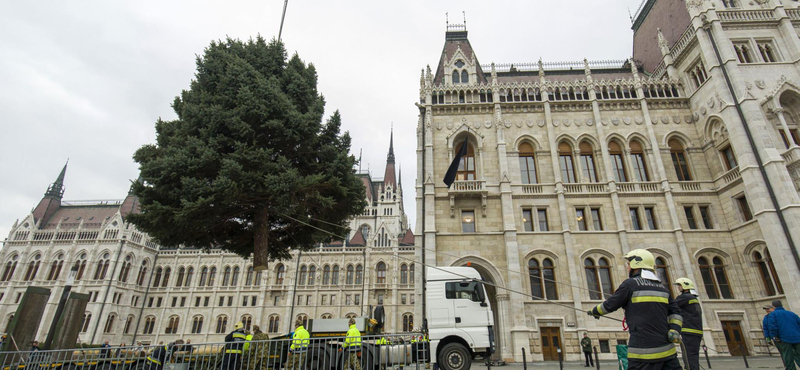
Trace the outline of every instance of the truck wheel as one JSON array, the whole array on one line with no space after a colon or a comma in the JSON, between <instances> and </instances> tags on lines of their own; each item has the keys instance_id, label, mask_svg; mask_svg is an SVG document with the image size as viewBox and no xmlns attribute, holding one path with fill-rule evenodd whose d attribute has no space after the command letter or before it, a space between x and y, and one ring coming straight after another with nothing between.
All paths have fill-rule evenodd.
<instances>
[{"instance_id":1,"label":"truck wheel","mask_svg":"<svg viewBox=\"0 0 800 370\"><path fill-rule=\"evenodd\" d=\"M437 361L440 368L444 370L469 370L471 366L471 356L465 347L458 343L449 343L443 347L439 354L438 361Z\"/></svg>"}]
</instances>

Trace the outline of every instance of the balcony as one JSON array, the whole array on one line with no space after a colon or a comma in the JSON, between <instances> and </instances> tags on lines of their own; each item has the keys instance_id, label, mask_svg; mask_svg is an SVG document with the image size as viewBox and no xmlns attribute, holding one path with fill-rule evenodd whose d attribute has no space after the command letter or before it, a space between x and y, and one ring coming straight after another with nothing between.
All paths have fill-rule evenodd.
<instances>
[{"instance_id":1,"label":"balcony","mask_svg":"<svg viewBox=\"0 0 800 370\"><path fill-rule=\"evenodd\" d=\"M448 192L450 203L450 216L455 218L455 201L456 197L481 197L482 212L482 216L486 217L487 198L488 192L484 180L460 180L454 182L449 189Z\"/></svg>"},{"instance_id":2,"label":"balcony","mask_svg":"<svg viewBox=\"0 0 800 370\"><path fill-rule=\"evenodd\" d=\"M607 187L605 183L582 183L580 184L568 183L563 185L564 189L564 193L569 194L590 194L607 193Z\"/></svg>"},{"instance_id":3,"label":"balcony","mask_svg":"<svg viewBox=\"0 0 800 370\"><path fill-rule=\"evenodd\" d=\"M617 190L620 193L662 193L658 182L621 182L616 184Z\"/></svg>"},{"instance_id":4,"label":"balcony","mask_svg":"<svg viewBox=\"0 0 800 370\"><path fill-rule=\"evenodd\" d=\"M717 186L721 192L727 190L728 187L732 186L736 183L741 179L741 175L738 166L726 172L714 180L714 182Z\"/></svg>"}]
</instances>

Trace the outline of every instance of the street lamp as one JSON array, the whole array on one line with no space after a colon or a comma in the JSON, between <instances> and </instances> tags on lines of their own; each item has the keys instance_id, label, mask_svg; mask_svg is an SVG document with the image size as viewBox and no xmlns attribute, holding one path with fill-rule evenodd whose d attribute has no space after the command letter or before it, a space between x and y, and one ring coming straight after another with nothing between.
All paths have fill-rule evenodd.
<instances>
[{"instance_id":1,"label":"street lamp","mask_svg":"<svg viewBox=\"0 0 800 370\"><path fill-rule=\"evenodd\" d=\"M77 263L71 268L61 296L46 339L44 346L45 349L50 350L55 333L57 324L62 315L72 287L79 270Z\"/></svg>"}]
</instances>

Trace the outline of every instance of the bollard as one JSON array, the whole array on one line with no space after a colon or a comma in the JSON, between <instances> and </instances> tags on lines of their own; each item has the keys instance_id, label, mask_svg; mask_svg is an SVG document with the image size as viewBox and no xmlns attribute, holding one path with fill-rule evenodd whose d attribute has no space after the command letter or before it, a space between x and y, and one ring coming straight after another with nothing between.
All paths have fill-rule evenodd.
<instances>
[{"instance_id":1,"label":"bollard","mask_svg":"<svg viewBox=\"0 0 800 370\"><path fill-rule=\"evenodd\" d=\"M557 348L557 352L559 357L559 369L562 370L563 370L563 357L561 347Z\"/></svg>"},{"instance_id":2,"label":"bollard","mask_svg":"<svg viewBox=\"0 0 800 370\"><path fill-rule=\"evenodd\" d=\"M523 346L522 350L523 368L523 370L527 370L527 364L525 348Z\"/></svg>"},{"instance_id":3,"label":"bollard","mask_svg":"<svg viewBox=\"0 0 800 370\"><path fill-rule=\"evenodd\" d=\"M741 351L742 355L745 365L746 368L750 368L747 360L746 351L746 347L745 349ZM741 349L741 346L740 347Z\"/></svg>"},{"instance_id":4,"label":"bollard","mask_svg":"<svg viewBox=\"0 0 800 370\"><path fill-rule=\"evenodd\" d=\"M706 346L704 345L703 344L703 349L705 356L706 362L707 360L708 369L712 369L712 368L708 354L708 350Z\"/></svg>"},{"instance_id":5,"label":"bollard","mask_svg":"<svg viewBox=\"0 0 800 370\"><path fill-rule=\"evenodd\" d=\"M600 370L600 365L599 358L596 346L593 346L595 361L596 369Z\"/></svg>"}]
</instances>

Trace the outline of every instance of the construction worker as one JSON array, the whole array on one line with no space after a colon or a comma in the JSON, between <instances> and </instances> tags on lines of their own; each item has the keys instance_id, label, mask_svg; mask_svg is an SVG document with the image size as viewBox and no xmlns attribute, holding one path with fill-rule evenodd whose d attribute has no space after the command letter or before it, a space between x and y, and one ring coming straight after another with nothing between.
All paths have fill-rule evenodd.
<instances>
[{"instance_id":1,"label":"construction worker","mask_svg":"<svg viewBox=\"0 0 800 370\"><path fill-rule=\"evenodd\" d=\"M348 370L352 368L355 370L361 370L360 355L361 357L361 332L356 327L356 321L354 318L350 318L349 323L349 329L347 332L345 341L343 345L343 349L347 355L347 360L345 363L344 370Z\"/></svg>"},{"instance_id":2,"label":"construction worker","mask_svg":"<svg viewBox=\"0 0 800 370\"><path fill-rule=\"evenodd\" d=\"M624 316L630 328L629 350L628 354L629 370L681 370L681 366L677 358L677 352L674 343L679 343L682 320L680 310L668 291L654 272L655 258L649 251L642 249L631 250L624 256L629 277L617 289L612 296L587 313L596 318L613 312L621 308L625 311Z\"/></svg>"},{"instance_id":3,"label":"construction worker","mask_svg":"<svg viewBox=\"0 0 800 370\"><path fill-rule=\"evenodd\" d=\"M248 356L248 370L252 370L256 369L256 366L260 364L263 368L267 363L266 359L268 358L268 343L266 342L269 338L268 334L261 331L259 325L253 325L253 334L247 336L248 343L246 344ZM252 341L256 343L249 343Z\"/></svg>"},{"instance_id":4,"label":"construction worker","mask_svg":"<svg viewBox=\"0 0 800 370\"><path fill-rule=\"evenodd\" d=\"M174 351L176 345L181 345L184 343L183 340L178 340L173 343L169 343L168 345L160 345L154 349L152 353L148 356L145 365L144 370L161 370L166 362L168 355Z\"/></svg>"},{"instance_id":5,"label":"construction worker","mask_svg":"<svg viewBox=\"0 0 800 370\"><path fill-rule=\"evenodd\" d=\"M674 284L680 287L681 293L675 300L681 311L681 315L683 319L683 323L681 331L682 338L687 354L686 358L688 362L689 370L699 370L699 353L701 342L703 337L702 320L702 310L697 298L697 294L694 283L689 279L684 277L676 280Z\"/></svg>"},{"instance_id":6,"label":"construction worker","mask_svg":"<svg viewBox=\"0 0 800 370\"><path fill-rule=\"evenodd\" d=\"M225 337L224 353L222 357L222 362L220 370L238 370L243 352L246 336L244 332L244 326L242 322L237 322L234 326L234 330Z\"/></svg>"},{"instance_id":7,"label":"construction worker","mask_svg":"<svg viewBox=\"0 0 800 370\"><path fill-rule=\"evenodd\" d=\"M304 362L304 358L307 352L309 343L308 339L310 336L307 330L303 327L303 323L299 318L295 322L295 330L293 335L286 367L289 370L297 368L300 369Z\"/></svg>"}]
</instances>

